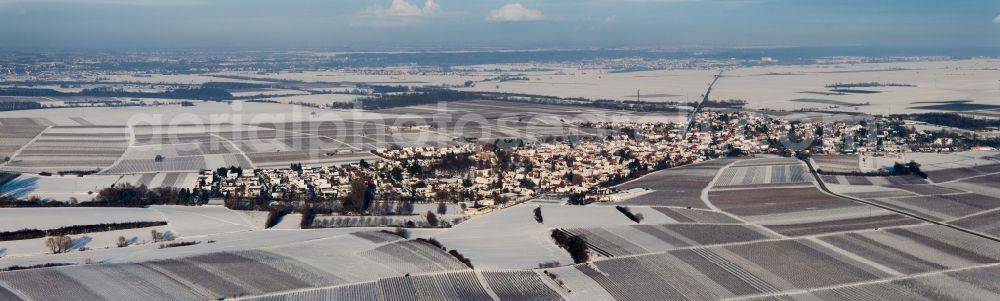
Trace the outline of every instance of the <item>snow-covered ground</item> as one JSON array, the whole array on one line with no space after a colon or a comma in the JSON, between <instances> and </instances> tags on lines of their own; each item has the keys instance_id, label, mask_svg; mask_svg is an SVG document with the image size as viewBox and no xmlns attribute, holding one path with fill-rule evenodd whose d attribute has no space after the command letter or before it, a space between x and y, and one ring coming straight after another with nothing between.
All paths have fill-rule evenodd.
<instances>
[{"instance_id":1,"label":"snow-covered ground","mask_svg":"<svg viewBox=\"0 0 1000 301\"><path fill-rule=\"evenodd\" d=\"M89 201L96 197L96 193L102 189L118 183L130 182L135 184L138 180L138 176L106 175L91 175L80 177L71 175L63 176L42 176L23 174L21 176L3 185L2 190L5 194L25 198L36 196L40 198L67 201L74 197L79 201Z\"/></svg>"},{"instance_id":2,"label":"snow-covered ground","mask_svg":"<svg viewBox=\"0 0 1000 301\"><path fill-rule=\"evenodd\" d=\"M154 125L200 125L225 123L238 124L278 123L300 121L340 121L354 119L388 118L388 115L352 110L327 110L277 103L243 102L224 103L214 102L196 102L193 107L171 106L137 107L123 107L65 108L45 109L44 118L57 125L75 126L80 124L70 118L77 117L85 117L93 123L103 125L137 125L141 126ZM0 112L0 118L38 118L38 111L24 110Z\"/></svg>"},{"instance_id":3,"label":"snow-covered ground","mask_svg":"<svg viewBox=\"0 0 1000 301\"><path fill-rule=\"evenodd\" d=\"M200 206L196 207L182 206L151 206L149 210L156 212L162 215L177 235L181 237L195 237L226 233L247 231L258 229L244 214L219 206Z\"/></svg>"},{"instance_id":4,"label":"snow-covered ground","mask_svg":"<svg viewBox=\"0 0 1000 301\"><path fill-rule=\"evenodd\" d=\"M553 227L547 224L539 224L534 219L533 211L535 206L527 204L521 204L482 216L478 216L432 236L450 249L455 249L474 262L477 267L485 269L517 269L536 268L541 263L557 261L564 264L573 262L567 253L554 245L550 236Z\"/></svg>"},{"instance_id":5,"label":"snow-covered ground","mask_svg":"<svg viewBox=\"0 0 1000 301\"><path fill-rule=\"evenodd\" d=\"M913 104L917 102L933 102L961 100L972 100L978 103L1000 105L1000 99L995 97L1000 90L996 80L1000 60L992 59L868 64L849 64L794 66L773 66L736 69L725 73L712 90L712 99L743 99L749 102L749 107L791 110L801 108L826 108L831 104L790 101L797 99L814 99L857 104L870 103L870 105L858 107L858 111L873 113L899 113L923 111L909 108L929 104ZM840 83L858 83L873 82L913 85L917 87L862 87L853 89L878 91L882 93L866 94L824 95L810 92L831 92L824 86ZM855 111L842 104L841 110Z\"/></svg>"},{"instance_id":6,"label":"snow-covered ground","mask_svg":"<svg viewBox=\"0 0 1000 301\"><path fill-rule=\"evenodd\" d=\"M80 252L81 249L95 250L100 249L117 248L118 240L119 237L125 237L130 246L149 244L159 244L153 242L151 231L156 231L170 235L172 234L169 226L159 226L155 227L151 227L121 230L73 235L69 235L73 240L73 252ZM34 239L11 241L6 241L0 242L0 248L7 248L5 257L43 256L51 252L45 244L47 238L38 238Z\"/></svg>"},{"instance_id":7,"label":"snow-covered ground","mask_svg":"<svg viewBox=\"0 0 1000 301\"><path fill-rule=\"evenodd\" d=\"M13 231L24 229L52 229L76 225L89 225L113 223L166 221L165 217L153 210L142 208L0 208L0 232Z\"/></svg>"}]
</instances>

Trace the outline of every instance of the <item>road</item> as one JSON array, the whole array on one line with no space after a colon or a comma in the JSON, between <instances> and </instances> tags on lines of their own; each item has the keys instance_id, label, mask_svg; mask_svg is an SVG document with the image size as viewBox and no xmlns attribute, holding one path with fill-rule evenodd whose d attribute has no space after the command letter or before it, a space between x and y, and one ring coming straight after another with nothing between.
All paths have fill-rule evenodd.
<instances>
[{"instance_id":1,"label":"road","mask_svg":"<svg viewBox=\"0 0 1000 301\"><path fill-rule=\"evenodd\" d=\"M710 94L714 85L722 75L724 71L720 70L708 87L706 92L703 96L703 98L695 108L689 117L686 129L681 137L686 137L694 123L696 117L698 113L709 99Z\"/></svg>"}]
</instances>

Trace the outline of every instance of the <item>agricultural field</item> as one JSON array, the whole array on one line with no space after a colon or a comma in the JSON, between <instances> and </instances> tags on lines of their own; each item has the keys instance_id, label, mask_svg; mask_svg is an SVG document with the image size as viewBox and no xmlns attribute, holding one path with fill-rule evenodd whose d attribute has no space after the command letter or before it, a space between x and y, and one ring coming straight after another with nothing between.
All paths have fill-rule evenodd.
<instances>
[{"instance_id":1,"label":"agricultural field","mask_svg":"<svg viewBox=\"0 0 1000 301\"><path fill-rule=\"evenodd\" d=\"M942 298L950 298L956 300L986 300L996 298L1000 291L995 286L994 278L1000 277L1000 269L996 266L989 266L938 274L933 274L876 282L856 284L842 287L824 289L801 293L789 294L779 294L743 299L744 300L767 300L771 299L790 300L855 300L859 299L876 300L893 300L901 298L909 300L938 300Z\"/></svg>"},{"instance_id":2,"label":"agricultural field","mask_svg":"<svg viewBox=\"0 0 1000 301\"><path fill-rule=\"evenodd\" d=\"M20 150L45 130L48 127L37 124L30 120L9 119L5 118L0 120L0 157L6 159L14 156ZM1 166L6 164L0 164Z\"/></svg>"},{"instance_id":3,"label":"agricultural field","mask_svg":"<svg viewBox=\"0 0 1000 301\"><path fill-rule=\"evenodd\" d=\"M816 168L823 171L830 172L846 173L855 172L859 172L861 171L860 167L861 165L859 156L855 155L815 155L811 157L811 159L817 167Z\"/></svg>"},{"instance_id":4,"label":"agricultural field","mask_svg":"<svg viewBox=\"0 0 1000 301\"><path fill-rule=\"evenodd\" d=\"M625 190L636 188L642 188L653 190L653 192L621 202L622 204L635 205L662 206L687 207L705 209L709 209L701 193L712 183L720 169L731 163L731 160L713 160L713 161L679 167L656 172L636 180L617 186L618 189Z\"/></svg>"},{"instance_id":5,"label":"agricultural field","mask_svg":"<svg viewBox=\"0 0 1000 301\"><path fill-rule=\"evenodd\" d=\"M109 175L102 174L81 176L67 175L40 176L28 173L19 174L0 185L5 194L25 198L34 196L39 198L65 202L74 199L80 202L91 201L101 189L116 185L128 183L134 185L145 185L150 188L166 187L183 188L191 188L195 186L197 179L197 173L181 172L166 172L160 173Z\"/></svg>"},{"instance_id":6,"label":"agricultural field","mask_svg":"<svg viewBox=\"0 0 1000 301\"><path fill-rule=\"evenodd\" d=\"M713 91L712 96L719 99L743 99L748 101L751 108L766 108L778 110L791 110L807 108L863 112L873 114L889 114L947 110L974 111L999 105L991 95L998 88L991 74L1000 61L993 59L974 59L976 60L876 63L842 63L802 66L762 66L736 69L725 73ZM897 86L869 87L854 89L831 89L827 85L869 82L898 84ZM936 104L947 104L953 100L970 100L978 106L932 106ZM956 90L950 87L963 87Z\"/></svg>"},{"instance_id":7,"label":"agricultural field","mask_svg":"<svg viewBox=\"0 0 1000 301\"><path fill-rule=\"evenodd\" d=\"M755 160L745 160L724 169L713 187L724 188L729 188L775 186L789 186L812 185L812 178L808 174L808 169L803 163L792 160L759 159Z\"/></svg>"},{"instance_id":8,"label":"agricultural field","mask_svg":"<svg viewBox=\"0 0 1000 301\"><path fill-rule=\"evenodd\" d=\"M73 127L55 126L48 128L26 145L4 165L5 169L16 171L41 172L76 171L101 170L111 166L126 150L131 142L127 127L103 126L89 126Z\"/></svg>"},{"instance_id":9,"label":"agricultural field","mask_svg":"<svg viewBox=\"0 0 1000 301\"><path fill-rule=\"evenodd\" d=\"M845 177L822 177L824 183L833 191L849 197L860 199L890 210L929 222L944 223L993 237L998 235L996 223L991 219L1000 205L1000 200L994 196L1000 191L996 187L1000 180L997 176L1000 171L1000 165L993 161L996 152L971 151L967 152L934 155L926 154L914 154L905 156L921 164L921 168L929 176L926 180L913 176L877 177ZM918 180L898 180L897 178Z\"/></svg>"},{"instance_id":10,"label":"agricultural field","mask_svg":"<svg viewBox=\"0 0 1000 301\"><path fill-rule=\"evenodd\" d=\"M586 237L590 248L593 252L608 257L653 253L686 247L744 242L775 238L778 237L757 226L737 225L664 224L666 225L642 225L596 228L574 228L562 230L571 235Z\"/></svg>"},{"instance_id":11,"label":"agricultural field","mask_svg":"<svg viewBox=\"0 0 1000 301\"><path fill-rule=\"evenodd\" d=\"M106 215L78 208L37 208L65 216L44 222L11 208L9 220L42 228L73 224L149 219L166 221L167 225L154 228L177 236L177 241L198 241L196 245L161 249L154 243L143 243L150 228L86 234L95 249L46 255L40 240L0 242L0 267L60 262L76 265L0 272L0 296L13 300L54 300L71 293L83 300L115 300L141 296L148 299L204 300L223 297L239 300L296 300L304 298L347 298L356 300L672 300L765 299L769 297L839 299L849 296L906 296L914 287L947 297L1000 298L992 282L1000 262L1000 242L987 237L997 235L995 199L951 184L900 184L887 181L857 185L814 182L814 176L802 162L779 158L753 158L712 161L653 174L625 184L664 192L681 187L702 206L672 203L668 193L662 202L647 204L598 204L575 206L541 200L520 204L469 219L450 228L411 229L408 239L395 234L376 218L351 219L351 228L295 229L302 216L293 214L275 228L262 229L266 213L235 212L221 207L155 206ZM585 239L587 263L574 263L574 259L550 237L553 230ZM181 182L189 173L139 175L124 180L150 183ZM699 175L698 184L671 181L670 172L683 168ZM124 248L113 247L114 236L134 236L139 242ZM768 174L773 170L789 171L799 166L802 179ZM991 185L992 173L970 177L979 185ZM315 225L336 224L337 217L317 216ZM765 180L745 180L754 168L766 175ZM641 218L636 222L615 205ZM467 265L448 252L459 254L469 261ZM423 205L418 211L434 210L437 206ZM59 284L41 288L35 283ZM534 218L536 207L544 219Z\"/></svg>"}]
</instances>

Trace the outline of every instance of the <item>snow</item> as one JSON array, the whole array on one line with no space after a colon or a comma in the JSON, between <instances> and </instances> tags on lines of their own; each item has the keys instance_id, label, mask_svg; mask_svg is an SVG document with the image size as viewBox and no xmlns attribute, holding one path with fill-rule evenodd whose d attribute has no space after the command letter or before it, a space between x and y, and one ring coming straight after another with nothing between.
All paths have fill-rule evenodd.
<instances>
[{"instance_id":1,"label":"snow","mask_svg":"<svg viewBox=\"0 0 1000 301\"><path fill-rule=\"evenodd\" d=\"M561 205L542 205L542 213L546 227L547 226L555 228L578 227L598 227L624 225L631 225L636 224L613 206L583 206Z\"/></svg>"},{"instance_id":2,"label":"snow","mask_svg":"<svg viewBox=\"0 0 1000 301\"><path fill-rule=\"evenodd\" d=\"M826 187L831 191L835 193L842 194L858 193L875 192L900 191L902 190L898 189L876 185L858 185L836 184L826 184Z\"/></svg>"},{"instance_id":3,"label":"snow","mask_svg":"<svg viewBox=\"0 0 1000 301\"><path fill-rule=\"evenodd\" d=\"M150 210L160 213L177 235L183 238L187 238L198 237L217 234L248 231L257 229L246 216L240 213L221 206L200 206L196 207L184 206L151 206Z\"/></svg>"},{"instance_id":4,"label":"snow","mask_svg":"<svg viewBox=\"0 0 1000 301\"><path fill-rule=\"evenodd\" d=\"M22 229L52 229L69 226L114 223L156 221L166 221L163 216L152 210L141 208L91 208L82 207L78 208L0 208L0 231L14 231Z\"/></svg>"},{"instance_id":5,"label":"snow","mask_svg":"<svg viewBox=\"0 0 1000 301\"><path fill-rule=\"evenodd\" d=\"M32 254L20 256L11 256L0 258L0 268L18 265L24 266L54 262L83 264L88 259L94 262L116 263L125 262L141 262L153 260L176 258L216 252L253 249L258 248L273 248L298 244L304 242L325 239L335 239L352 232L372 230L363 228L351 228L349 229L328 229L295 231L279 230L236 232L196 238L179 238L175 241L199 241L201 244L179 248L159 249L159 244L150 243L136 245L124 248L93 249L83 252L77 251L61 254ZM148 237L148 230L145 236L139 237Z\"/></svg>"},{"instance_id":6,"label":"snow","mask_svg":"<svg viewBox=\"0 0 1000 301\"><path fill-rule=\"evenodd\" d=\"M327 110L277 103L245 102L238 101L233 103L207 102L196 102L194 107L173 106L63 108L45 109L45 118L57 125L78 125L71 117L85 117L94 124L109 125L200 125L225 123L236 124L279 123L301 121L335 121L388 118L388 115L354 110ZM39 118L37 110L0 111L0 118Z\"/></svg>"},{"instance_id":7,"label":"snow","mask_svg":"<svg viewBox=\"0 0 1000 301\"><path fill-rule=\"evenodd\" d=\"M552 227L548 224L539 224L534 220L533 213L535 206L524 204L514 206L482 216L477 216L454 227L433 236L449 249L454 249L466 256L478 269L516 269L537 268L539 263L557 261L564 264L573 262L567 253L555 246L550 237Z\"/></svg>"},{"instance_id":8,"label":"snow","mask_svg":"<svg viewBox=\"0 0 1000 301\"><path fill-rule=\"evenodd\" d=\"M800 108L827 108L828 104L796 102L789 101L795 99L822 99L853 103L870 103L871 105L858 107L858 111L869 113L911 113L923 110L909 108L928 104L912 104L921 101L973 100L979 103L1000 104L995 96L997 92L996 68L1000 66L1000 59L976 59L974 60L861 64L849 64L794 66L773 66L742 68L726 72L713 89L711 96L715 99L746 99L752 108L765 108L790 110ZM801 92L829 92L824 86L839 83L854 83L873 82L910 84L918 87L875 87L858 89L883 91L875 94L821 95ZM841 110L855 111L854 109L841 106Z\"/></svg>"},{"instance_id":9,"label":"snow","mask_svg":"<svg viewBox=\"0 0 1000 301\"><path fill-rule=\"evenodd\" d=\"M96 249L117 248L118 238L124 236L131 245L152 243L151 231L155 230L162 233L167 233L171 230L166 226L131 229L71 235L70 236L74 241L74 251L78 251L82 247L89 249ZM6 248L9 256L13 257L31 255L47 254L51 251L45 246L46 238L11 241L4 241L0 242L0 249Z\"/></svg>"}]
</instances>

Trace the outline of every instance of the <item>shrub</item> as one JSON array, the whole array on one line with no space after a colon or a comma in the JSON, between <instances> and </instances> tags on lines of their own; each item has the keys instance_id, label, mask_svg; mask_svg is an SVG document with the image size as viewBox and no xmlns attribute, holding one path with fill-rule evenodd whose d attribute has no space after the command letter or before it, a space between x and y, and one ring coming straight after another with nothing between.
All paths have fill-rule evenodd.
<instances>
[{"instance_id":1,"label":"shrub","mask_svg":"<svg viewBox=\"0 0 1000 301\"><path fill-rule=\"evenodd\" d=\"M534 217L537 223L541 224L543 223L543 218L541 210L541 207L539 206L534 209Z\"/></svg>"},{"instance_id":2,"label":"shrub","mask_svg":"<svg viewBox=\"0 0 1000 301\"><path fill-rule=\"evenodd\" d=\"M467 258L456 250L450 250L448 253L467 266L471 269L474 268L472 262L471 264L471 260Z\"/></svg>"},{"instance_id":3,"label":"shrub","mask_svg":"<svg viewBox=\"0 0 1000 301\"><path fill-rule=\"evenodd\" d=\"M174 236L168 233L163 232L159 232L155 230L151 230L151 234L153 241L153 242L170 241L174 240Z\"/></svg>"},{"instance_id":4,"label":"shrub","mask_svg":"<svg viewBox=\"0 0 1000 301\"><path fill-rule=\"evenodd\" d=\"M637 223L641 223L642 218L644 217L640 214L633 214L630 209L629 207L617 206L616 205L616 209L622 213L631 220Z\"/></svg>"},{"instance_id":5,"label":"shrub","mask_svg":"<svg viewBox=\"0 0 1000 301\"><path fill-rule=\"evenodd\" d=\"M557 261L554 261L550 262L546 262L540 263L539 262L538 267L542 269L549 268L553 268L561 266L559 265L561 264Z\"/></svg>"},{"instance_id":6,"label":"shrub","mask_svg":"<svg viewBox=\"0 0 1000 301\"><path fill-rule=\"evenodd\" d=\"M186 242L181 242L165 244L161 244L159 247L160 249L177 247L181 247L195 245L201 243L197 241L188 241Z\"/></svg>"},{"instance_id":7,"label":"shrub","mask_svg":"<svg viewBox=\"0 0 1000 301\"><path fill-rule=\"evenodd\" d=\"M553 229L551 235L557 246L567 250L569 252L575 263L583 263L589 261L588 245L586 241L586 237L577 235L570 235L560 229Z\"/></svg>"},{"instance_id":8,"label":"shrub","mask_svg":"<svg viewBox=\"0 0 1000 301\"><path fill-rule=\"evenodd\" d=\"M437 214L439 215L443 215L447 214L447 208L448 210L446 203L442 202L441 201L438 205L437 210Z\"/></svg>"},{"instance_id":9,"label":"shrub","mask_svg":"<svg viewBox=\"0 0 1000 301\"><path fill-rule=\"evenodd\" d=\"M574 236L570 238L569 243L567 249L569 252L575 263L584 263L589 261L589 256L587 244L585 237L581 236Z\"/></svg>"},{"instance_id":10,"label":"shrub","mask_svg":"<svg viewBox=\"0 0 1000 301\"><path fill-rule=\"evenodd\" d=\"M552 232L551 236L556 244L558 246L565 249L568 244L568 235L564 232L560 230L556 229L551 231Z\"/></svg>"},{"instance_id":11,"label":"shrub","mask_svg":"<svg viewBox=\"0 0 1000 301\"><path fill-rule=\"evenodd\" d=\"M447 250L446 249L441 242L433 238L426 239L422 238L417 238L415 240L427 243L432 245L443 250Z\"/></svg>"},{"instance_id":12,"label":"shrub","mask_svg":"<svg viewBox=\"0 0 1000 301\"><path fill-rule=\"evenodd\" d=\"M429 211L427 211L426 216L427 221L429 225L433 227L437 227L439 223L439 221L437 217L433 212Z\"/></svg>"},{"instance_id":13,"label":"shrub","mask_svg":"<svg viewBox=\"0 0 1000 301\"><path fill-rule=\"evenodd\" d=\"M301 210L302 218L300 224L300 228L305 229L312 228L314 224L317 213L317 210L311 207Z\"/></svg>"},{"instance_id":14,"label":"shrub","mask_svg":"<svg viewBox=\"0 0 1000 301\"><path fill-rule=\"evenodd\" d=\"M280 223L284 216L292 212L286 207L272 207L269 212L268 217L265 224L265 228L271 228L275 226Z\"/></svg>"},{"instance_id":15,"label":"shrub","mask_svg":"<svg viewBox=\"0 0 1000 301\"><path fill-rule=\"evenodd\" d=\"M0 269L0 272L14 271L21 270L52 267L65 266L73 265L69 263L45 263L47 264L42 264L27 266L17 266L19 265L11 266L6 268Z\"/></svg>"},{"instance_id":16,"label":"shrub","mask_svg":"<svg viewBox=\"0 0 1000 301\"><path fill-rule=\"evenodd\" d=\"M400 227L396 227L394 231L382 230L382 232L383 232L396 235L405 239L409 239L410 235L410 232L406 229Z\"/></svg>"}]
</instances>

